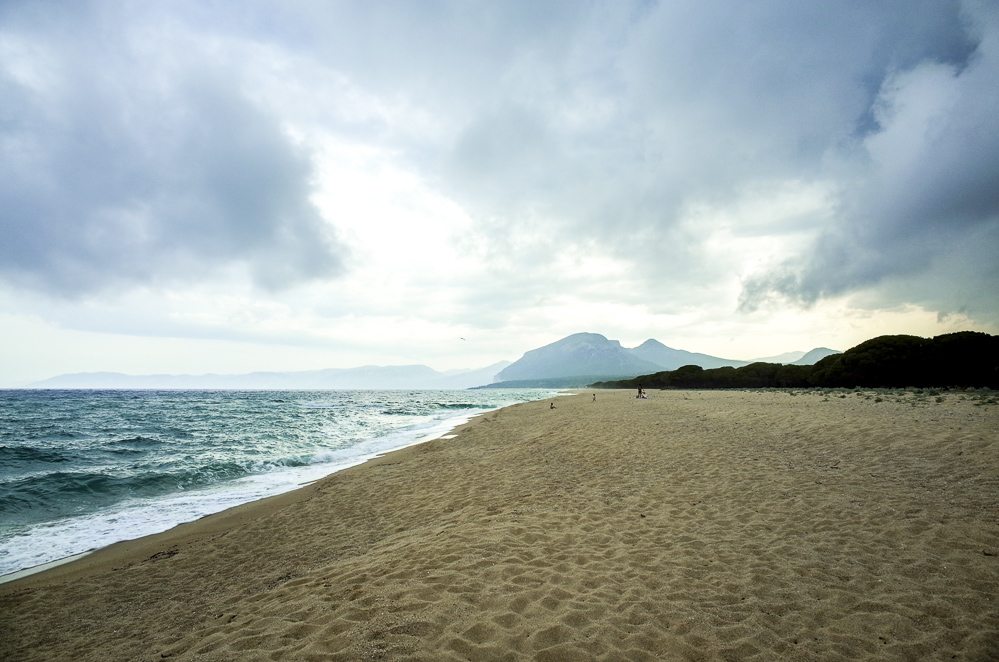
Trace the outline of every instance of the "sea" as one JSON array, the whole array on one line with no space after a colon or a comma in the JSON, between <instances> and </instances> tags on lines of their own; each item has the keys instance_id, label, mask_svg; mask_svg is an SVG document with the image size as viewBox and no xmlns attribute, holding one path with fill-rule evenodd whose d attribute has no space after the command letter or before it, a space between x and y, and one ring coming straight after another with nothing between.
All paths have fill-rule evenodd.
<instances>
[{"instance_id":1,"label":"sea","mask_svg":"<svg viewBox=\"0 0 999 662\"><path fill-rule=\"evenodd\" d=\"M0 390L0 576L87 552L117 542L155 533L237 505L284 492L389 451L447 435L452 428L484 412L512 404L549 397L554 392L534 389L443 390L227 391Z\"/></svg>"}]
</instances>

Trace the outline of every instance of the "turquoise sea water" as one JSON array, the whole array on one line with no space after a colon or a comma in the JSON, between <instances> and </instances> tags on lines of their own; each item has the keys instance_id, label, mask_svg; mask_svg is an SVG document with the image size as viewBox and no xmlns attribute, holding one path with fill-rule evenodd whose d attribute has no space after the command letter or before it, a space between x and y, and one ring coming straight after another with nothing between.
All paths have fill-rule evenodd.
<instances>
[{"instance_id":1,"label":"turquoise sea water","mask_svg":"<svg viewBox=\"0 0 999 662\"><path fill-rule=\"evenodd\" d=\"M0 391L0 575L158 531L242 503L282 492L382 453L440 435L474 415L510 404L549 396L548 390L372 391L44 391Z\"/></svg>"}]
</instances>

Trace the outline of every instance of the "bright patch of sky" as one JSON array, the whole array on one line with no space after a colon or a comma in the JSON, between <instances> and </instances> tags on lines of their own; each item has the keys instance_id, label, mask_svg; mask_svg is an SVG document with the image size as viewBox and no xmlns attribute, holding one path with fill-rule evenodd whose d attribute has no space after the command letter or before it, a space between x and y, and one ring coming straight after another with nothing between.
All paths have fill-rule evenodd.
<instances>
[{"instance_id":1,"label":"bright patch of sky","mask_svg":"<svg viewBox=\"0 0 999 662\"><path fill-rule=\"evenodd\" d=\"M64 372L197 373L423 363L438 369L479 368L580 331L599 332L633 347L651 336L673 347L741 360L822 346L844 349L886 332L930 336L965 328L999 333L999 12L991 2L671 2L490 2L2 3L0 19L0 386L17 386Z\"/></svg>"}]
</instances>

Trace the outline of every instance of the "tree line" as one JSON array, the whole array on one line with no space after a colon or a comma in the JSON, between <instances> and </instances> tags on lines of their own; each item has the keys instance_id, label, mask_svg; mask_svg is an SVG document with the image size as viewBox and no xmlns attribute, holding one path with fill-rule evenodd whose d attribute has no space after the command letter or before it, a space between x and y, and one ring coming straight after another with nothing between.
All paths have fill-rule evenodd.
<instances>
[{"instance_id":1,"label":"tree line","mask_svg":"<svg viewBox=\"0 0 999 662\"><path fill-rule=\"evenodd\" d=\"M695 365L686 365L672 371L665 371L624 380L597 382L590 386L601 388L676 388L859 387L880 388L923 387L978 387L999 388L999 336L978 332L965 331L928 338L908 335L890 335L873 338L843 353L825 357L813 365L787 365L759 362L736 368L728 367L705 369Z\"/></svg>"}]
</instances>

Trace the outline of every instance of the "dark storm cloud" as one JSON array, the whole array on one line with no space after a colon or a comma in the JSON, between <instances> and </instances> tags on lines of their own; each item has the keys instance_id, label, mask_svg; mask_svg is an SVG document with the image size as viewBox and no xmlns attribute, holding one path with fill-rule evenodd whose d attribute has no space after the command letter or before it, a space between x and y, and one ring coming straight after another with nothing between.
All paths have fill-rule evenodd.
<instances>
[{"instance_id":1,"label":"dark storm cloud","mask_svg":"<svg viewBox=\"0 0 999 662\"><path fill-rule=\"evenodd\" d=\"M26 4L19 13L9 6L0 34L4 46L0 85L4 102L0 117L0 235L0 276L11 283L69 296L123 284L195 280L223 268L245 268L259 285L270 289L337 273L341 267L340 246L309 201L311 169L308 159L291 143L275 119L247 99L237 78L197 50L197 43L175 43L136 16L81 4L74 12L45 12Z\"/></svg>"},{"instance_id":2,"label":"dark storm cloud","mask_svg":"<svg viewBox=\"0 0 999 662\"><path fill-rule=\"evenodd\" d=\"M996 322L999 285L995 256L999 254L999 85L999 14L981 7L967 15L969 33L978 39L976 48L961 65L926 60L886 78L873 108L878 130L868 135L860 149L865 161L853 167L854 180L843 190L837 224L825 230L807 253L792 258L772 272L755 275L745 284L741 305L750 309L776 295L809 305L820 298L883 284L887 299L904 293L905 301L924 304L944 313L962 311ZM919 287L906 287L892 280L912 280Z\"/></svg>"},{"instance_id":3,"label":"dark storm cloud","mask_svg":"<svg viewBox=\"0 0 999 662\"><path fill-rule=\"evenodd\" d=\"M842 213L858 196L880 201L880 193L867 193L865 141L894 120L878 110L888 86L901 74L932 62L960 77L972 77L981 52L981 15L962 13L959 3L757 3L665 2L591 5L561 25L557 39L545 43L512 41L503 64L479 95L480 105L467 110L444 161L445 182L452 194L483 218L492 220L492 231L498 238L515 231L556 233L562 242L597 240L605 249L636 262L648 276L694 277L724 270L724 265L702 265L702 245L712 228L693 234L678 225L691 202L706 202L722 209L755 184L786 180L831 183L841 195ZM894 247L892 221L857 204L852 217L866 216L875 227L863 250ZM903 204L920 204L914 197L950 185L931 166L919 182L899 188ZM859 253L844 252L829 259L856 273L847 288L867 284L872 270ZM745 302L796 280L793 273L762 276L747 284ZM940 136L936 154L952 148L955 156L966 148L958 121L951 135ZM957 160L946 167L974 176L981 164ZM901 251L893 268L919 264L926 256L908 256ZM985 83L968 79L969 91Z\"/></svg>"}]
</instances>

